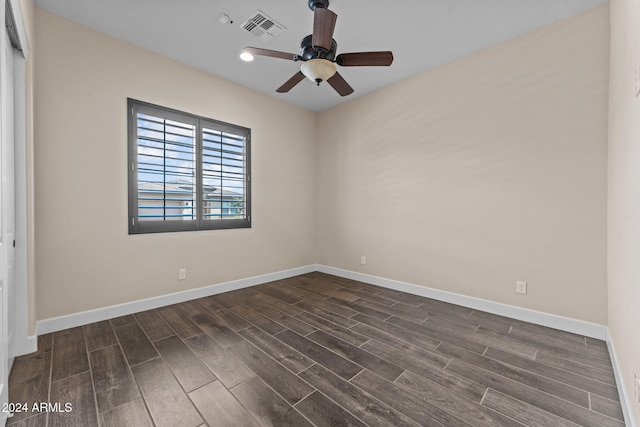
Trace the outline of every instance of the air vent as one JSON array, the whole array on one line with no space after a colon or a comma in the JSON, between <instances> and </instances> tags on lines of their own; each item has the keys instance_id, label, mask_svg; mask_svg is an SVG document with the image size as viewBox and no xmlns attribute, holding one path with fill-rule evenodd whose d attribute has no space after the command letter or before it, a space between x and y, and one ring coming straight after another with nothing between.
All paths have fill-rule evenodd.
<instances>
[{"instance_id":1,"label":"air vent","mask_svg":"<svg viewBox=\"0 0 640 427\"><path fill-rule=\"evenodd\" d=\"M278 23L262 11L259 10L239 26L240 28L250 33L264 42L267 43L277 36L283 33L286 29L285 27Z\"/></svg>"}]
</instances>

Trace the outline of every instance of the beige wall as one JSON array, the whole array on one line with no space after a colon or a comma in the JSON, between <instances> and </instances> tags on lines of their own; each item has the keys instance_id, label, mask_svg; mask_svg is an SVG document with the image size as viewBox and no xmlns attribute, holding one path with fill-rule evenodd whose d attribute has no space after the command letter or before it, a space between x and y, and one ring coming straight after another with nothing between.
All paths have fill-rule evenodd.
<instances>
[{"instance_id":1,"label":"beige wall","mask_svg":"<svg viewBox=\"0 0 640 427\"><path fill-rule=\"evenodd\" d=\"M608 220L608 323L612 340L615 346L623 381L630 400L634 400L633 370L640 372L640 142L640 98L635 93L635 73L640 64L640 0L617 0L611 2L611 52L609 118L609 176L608 197L609 201ZM631 408L636 420L640 423L640 406L632 402Z\"/></svg>"},{"instance_id":2,"label":"beige wall","mask_svg":"<svg viewBox=\"0 0 640 427\"><path fill-rule=\"evenodd\" d=\"M44 319L311 264L315 261L314 242L315 220L313 191L315 176L315 136L307 131L315 126L316 115L115 39L37 9L36 14L36 42L38 51L35 86L36 241L38 319ZM127 235L127 152L126 97L133 98L252 128L253 229L138 235ZM178 268L187 268L187 281L177 281Z\"/></svg>"},{"instance_id":3,"label":"beige wall","mask_svg":"<svg viewBox=\"0 0 640 427\"><path fill-rule=\"evenodd\" d=\"M319 263L599 323L606 324L606 166L608 50L608 5L603 6L316 115L299 109L39 10L36 14L38 56L36 66L36 239L38 320L314 263ZM129 236L127 232L126 105L127 96L242 125L253 129L253 229ZM527 280L529 295L515 295L515 280ZM177 281L177 268L188 268L188 281ZM367 265L360 266L360 255L367 255Z\"/></svg>"},{"instance_id":4,"label":"beige wall","mask_svg":"<svg viewBox=\"0 0 640 427\"><path fill-rule=\"evenodd\" d=\"M606 161L609 30L608 5L603 5L570 19L510 41L321 113L318 122L318 263L602 324L607 320L606 259ZM516 295L515 280L528 281L529 295ZM367 265L360 265L360 255L367 256Z\"/></svg>"}]
</instances>

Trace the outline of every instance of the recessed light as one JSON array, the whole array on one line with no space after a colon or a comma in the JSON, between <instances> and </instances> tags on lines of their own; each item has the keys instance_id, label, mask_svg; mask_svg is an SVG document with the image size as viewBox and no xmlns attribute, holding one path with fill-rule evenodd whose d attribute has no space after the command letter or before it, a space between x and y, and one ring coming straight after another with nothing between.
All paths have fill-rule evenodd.
<instances>
[{"instance_id":1,"label":"recessed light","mask_svg":"<svg viewBox=\"0 0 640 427\"><path fill-rule=\"evenodd\" d=\"M240 54L240 58L244 61L249 62L254 60L254 56L250 53L248 52L243 52Z\"/></svg>"}]
</instances>

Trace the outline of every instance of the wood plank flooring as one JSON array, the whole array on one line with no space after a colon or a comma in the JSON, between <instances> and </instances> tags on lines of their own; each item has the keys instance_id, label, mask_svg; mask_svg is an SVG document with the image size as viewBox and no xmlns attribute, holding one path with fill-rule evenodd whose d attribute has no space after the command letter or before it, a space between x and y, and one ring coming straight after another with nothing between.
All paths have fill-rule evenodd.
<instances>
[{"instance_id":1,"label":"wood plank flooring","mask_svg":"<svg viewBox=\"0 0 640 427\"><path fill-rule=\"evenodd\" d=\"M9 402L26 404L28 410L11 416L7 425L48 427L207 426L395 426L623 426L623 415L605 342L325 274L313 273L40 336L38 352L15 359L10 377ZM34 402L60 403L34 412Z\"/></svg>"}]
</instances>

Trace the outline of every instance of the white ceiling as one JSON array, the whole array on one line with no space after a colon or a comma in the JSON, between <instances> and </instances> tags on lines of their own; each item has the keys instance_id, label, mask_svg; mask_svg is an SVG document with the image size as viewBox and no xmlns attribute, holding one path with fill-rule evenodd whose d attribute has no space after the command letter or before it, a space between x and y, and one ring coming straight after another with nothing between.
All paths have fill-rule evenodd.
<instances>
[{"instance_id":1,"label":"white ceiling","mask_svg":"<svg viewBox=\"0 0 640 427\"><path fill-rule=\"evenodd\" d=\"M297 53L301 39L312 32L313 14L304 0L35 0L38 7L116 37L285 101L313 111L320 111L501 42L571 16L602 3L607 0L403 0L399 2L376 0L333 0L328 7L338 15L334 38L338 44L338 53L378 50L392 50L395 58L391 67L339 67L339 71L356 91L343 99L326 82L317 87L306 79L286 94L277 94L275 90L298 70L301 63L259 56L251 63L242 62L238 56L243 46L252 46ZM238 28L258 8L288 29L284 33L267 44ZM223 12L231 17L233 24L219 24L218 19Z\"/></svg>"}]
</instances>

